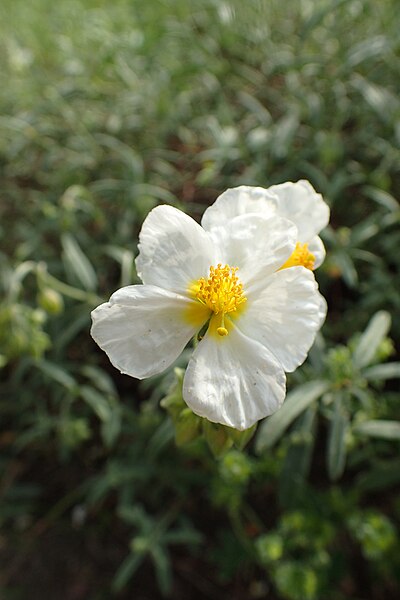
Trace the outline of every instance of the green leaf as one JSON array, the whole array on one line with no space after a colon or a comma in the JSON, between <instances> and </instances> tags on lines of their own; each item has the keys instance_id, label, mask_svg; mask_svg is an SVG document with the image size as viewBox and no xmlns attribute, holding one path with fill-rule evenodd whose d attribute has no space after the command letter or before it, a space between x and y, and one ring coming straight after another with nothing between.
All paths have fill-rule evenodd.
<instances>
[{"instance_id":1,"label":"green leaf","mask_svg":"<svg viewBox=\"0 0 400 600\"><path fill-rule=\"evenodd\" d=\"M203 535L198 531L194 529L190 526L186 526L179 529L171 530L163 535L163 543L166 544L176 545L177 544L192 545L196 545L200 544L203 540Z\"/></svg>"},{"instance_id":2,"label":"green leaf","mask_svg":"<svg viewBox=\"0 0 400 600\"><path fill-rule=\"evenodd\" d=\"M97 286L97 275L92 265L87 257L83 252L76 240L69 234L64 234L61 240L65 259L69 267L74 274L85 289L89 291L94 291Z\"/></svg>"},{"instance_id":3,"label":"green leaf","mask_svg":"<svg viewBox=\"0 0 400 600\"><path fill-rule=\"evenodd\" d=\"M400 440L400 422L388 420L372 420L359 424L354 430L356 433L366 435L370 437L375 437L390 440Z\"/></svg>"},{"instance_id":4,"label":"green leaf","mask_svg":"<svg viewBox=\"0 0 400 600\"><path fill-rule=\"evenodd\" d=\"M389 363L377 365L371 367L363 371L363 376L370 380L383 380L395 378L400 378L400 362L392 362L394 363Z\"/></svg>"},{"instance_id":5,"label":"green leaf","mask_svg":"<svg viewBox=\"0 0 400 600\"><path fill-rule=\"evenodd\" d=\"M368 220L366 220L353 228L351 234L351 238L352 246L356 248L367 241L372 237L379 233L379 227L376 222L372 223Z\"/></svg>"},{"instance_id":6,"label":"green leaf","mask_svg":"<svg viewBox=\"0 0 400 600\"><path fill-rule=\"evenodd\" d=\"M143 560L145 556L144 554L136 554L130 553L122 563L119 568L114 578L112 585L113 590L116 592L120 591L128 582L132 577L140 565Z\"/></svg>"},{"instance_id":7,"label":"green leaf","mask_svg":"<svg viewBox=\"0 0 400 600\"><path fill-rule=\"evenodd\" d=\"M78 386L74 378L61 367L49 361L44 360L40 360L35 363L38 368L44 373L57 382L69 390L72 391Z\"/></svg>"},{"instance_id":8,"label":"green leaf","mask_svg":"<svg viewBox=\"0 0 400 600\"><path fill-rule=\"evenodd\" d=\"M152 436L149 441L146 449L146 453L147 457L150 461L155 459L164 449L166 445L170 443L174 436L174 431L173 426L171 421L167 419L161 423Z\"/></svg>"},{"instance_id":9,"label":"green leaf","mask_svg":"<svg viewBox=\"0 0 400 600\"><path fill-rule=\"evenodd\" d=\"M88 378L95 387L102 392L107 395L113 396L117 396L117 393L115 385L110 375L103 370L96 366L90 365L84 365L81 370L81 372L84 376Z\"/></svg>"},{"instance_id":10,"label":"green leaf","mask_svg":"<svg viewBox=\"0 0 400 600\"><path fill-rule=\"evenodd\" d=\"M336 264L339 268L342 274L344 280L347 285L351 288L356 287L358 280L358 276L352 260L348 254L344 251L338 250L340 251L336 251L332 257L332 259Z\"/></svg>"},{"instance_id":11,"label":"green leaf","mask_svg":"<svg viewBox=\"0 0 400 600\"><path fill-rule=\"evenodd\" d=\"M123 505L118 508L118 516L125 522L135 526L139 525L145 531L150 532L153 528L154 522L146 513L141 505L134 505L131 504L127 505ZM134 542L136 538L132 542L133 546L136 547Z\"/></svg>"},{"instance_id":12,"label":"green leaf","mask_svg":"<svg viewBox=\"0 0 400 600\"><path fill-rule=\"evenodd\" d=\"M83 385L80 389L81 396L84 400L91 408L97 416L101 421L106 422L111 419L112 413L110 405L108 401L105 396L93 388Z\"/></svg>"},{"instance_id":13,"label":"green leaf","mask_svg":"<svg viewBox=\"0 0 400 600\"><path fill-rule=\"evenodd\" d=\"M373 316L366 329L361 336L359 340L353 356L353 361L356 367L361 368L370 364L373 360L380 344L389 331L391 323L391 317L389 313L385 311L379 311Z\"/></svg>"},{"instance_id":14,"label":"green leaf","mask_svg":"<svg viewBox=\"0 0 400 600\"><path fill-rule=\"evenodd\" d=\"M323 380L317 380L311 382L305 383L288 394L282 407L277 412L262 423L259 429L256 441L256 451L259 455L265 450L273 446L278 440L290 424L305 410L328 390L331 382Z\"/></svg>"},{"instance_id":15,"label":"green leaf","mask_svg":"<svg viewBox=\"0 0 400 600\"><path fill-rule=\"evenodd\" d=\"M120 264L121 270L121 287L127 286L132 284L134 264L134 257L133 252L127 249L118 247L118 246L109 245L105 247L105 252L109 255Z\"/></svg>"},{"instance_id":16,"label":"green leaf","mask_svg":"<svg viewBox=\"0 0 400 600\"><path fill-rule=\"evenodd\" d=\"M151 551L151 555L153 559L157 578L159 587L161 592L164 596L168 596L170 594L172 586L172 578L170 562L169 555L167 549L160 545L158 545L153 547Z\"/></svg>"},{"instance_id":17,"label":"green leaf","mask_svg":"<svg viewBox=\"0 0 400 600\"><path fill-rule=\"evenodd\" d=\"M373 468L359 477L357 481L357 485L361 491L367 492L387 489L392 487L400 482L400 459L396 458L397 459L377 462Z\"/></svg>"},{"instance_id":18,"label":"green leaf","mask_svg":"<svg viewBox=\"0 0 400 600\"><path fill-rule=\"evenodd\" d=\"M114 445L115 442L118 437L121 430L121 407L115 403L111 410L111 417L107 420L102 423L101 428L101 434L104 442L107 447L110 448Z\"/></svg>"},{"instance_id":19,"label":"green leaf","mask_svg":"<svg viewBox=\"0 0 400 600\"><path fill-rule=\"evenodd\" d=\"M351 48L345 63L351 68L354 68L363 62L372 58L381 56L390 50L389 42L386 36L382 35L370 36L368 38L357 43ZM371 85L369 82L357 74L354 78L355 82L362 81L364 86ZM361 90L367 97L368 93L361 85ZM380 103L375 108L381 108ZM375 106L375 105L372 101L370 105Z\"/></svg>"},{"instance_id":20,"label":"green leaf","mask_svg":"<svg viewBox=\"0 0 400 600\"><path fill-rule=\"evenodd\" d=\"M263 125L268 126L272 123L273 119L270 113L266 107L252 94L248 93L244 91L239 91L238 96L239 101L244 107L248 113L253 114L257 119L259 123Z\"/></svg>"},{"instance_id":21,"label":"green leaf","mask_svg":"<svg viewBox=\"0 0 400 600\"><path fill-rule=\"evenodd\" d=\"M278 158L282 158L288 154L288 150L299 127L299 118L296 112L289 112L277 121L273 130L273 142L271 145L271 150L273 150L274 156Z\"/></svg>"},{"instance_id":22,"label":"green leaf","mask_svg":"<svg viewBox=\"0 0 400 600\"><path fill-rule=\"evenodd\" d=\"M349 3L349 0L334 0L331 2L320 5L319 7L316 3L314 10L312 10L310 16L305 20L301 28L298 33L301 39L307 39L314 28L315 29L325 19L328 14L334 10L338 9L342 4Z\"/></svg>"},{"instance_id":23,"label":"green leaf","mask_svg":"<svg viewBox=\"0 0 400 600\"><path fill-rule=\"evenodd\" d=\"M141 179L143 175L143 161L139 153L134 150L130 145L126 144L114 136L98 133L96 136L96 140L105 147L116 153L126 165L135 178Z\"/></svg>"},{"instance_id":24,"label":"green leaf","mask_svg":"<svg viewBox=\"0 0 400 600\"><path fill-rule=\"evenodd\" d=\"M380 205L386 208L391 212L395 212L399 210L400 207L398 201L391 195L388 192L378 188L370 186L364 186L363 191L366 195Z\"/></svg>"},{"instance_id":25,"label":"green leaf","mask_svg":"<svg viewBox=\"0 0 400 600\"><path fill-rule=\"evenodd\" d=\"M342 408L342 401L340 396L336 396L334 402L334 409L333 418L331 422L328 439L327 454L327 464L329 476L333 481L337 480L343 473L345 466L347 449L346 451L346 437L349 425L348 413Z\"/></svg>"},{"instance_id":26,"label":"green leaf","mask_svg":"<svg viewBox=\"0 0 400 600\"><path fill-rule=\"evenodd\" d=\"M356 75L353 79L353 87L358 90L365 101L377 115L380 120L391 122L391 121L398 110L399 105L396 96L389 92L386 88L373 83L359 75ZM365 49L372 49L369 39L365 41Z\"/></svg>"},{"instance_id":27,"label":"green leaf","mask_svg":"<svg viewBox=\"0 0 400 600\"><path fill-rule=\"evenodd\" d=\"M314 444L315 438L316 410L316 406L312 405L299 418L296 422L290 437L290 446L288 450L280 473L279 484L279 501L282 507L287 508L293 507L297 504L301 494L304 489L304 485L309 472Z\"/></svg>"}]
</instances>

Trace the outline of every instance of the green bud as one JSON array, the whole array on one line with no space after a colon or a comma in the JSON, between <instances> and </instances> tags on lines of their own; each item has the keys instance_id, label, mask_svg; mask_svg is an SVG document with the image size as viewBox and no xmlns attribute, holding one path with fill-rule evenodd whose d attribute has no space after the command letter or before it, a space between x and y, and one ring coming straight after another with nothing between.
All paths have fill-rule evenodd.
<instances>
[{"instance_id":1,"label":"green bud","mask_svg":"<svg viewBox=\"0 0 400 600\"><path fill-rule=\"evenodd\" d=\"M395 353L395 349L394 344L392 339L386 336L379 345L377 350L376 357L379 362L384 362L388 358Z\"/></svg>"},{"instance_id":2,"label":"green bud","mask_svg":"<svg viewBox=\"0 0 400 600\"><path fill-rule=\"evenodd\" d=\"M258 555L260 560L263 565L267 565L272 562L277 561L281 559L283 555L283 540L281 536L275 533L260 536L256 541L256 547Z\"/></svg>"},{"instance_id":3,"label":"green bud","mask_svg":"<svg viewBox=\"0 0 400 600\"><path fill-rule=\"evenodd\" d=\"M360 543L364 556L370 560L384 560L387 555L394 550L396 543L396 528L386 515L373 510L367 510L351 516L348 522L350 531L353 535Z\"/></svg>"},{"instance_id":4,"label":"green bud","mask_svg":"<svg viewBox=\"0 0 400 600\"><path fill-rule=\"evenodd\" d=\"M177 417L175 421L175 440L177 446L182 446L192 441L198 437L200 433L201 423L201 418L193 413L190 408L184 408Z\"/></svg>"},{"instance_id":5,"label":"green bud","mask_svg":"<svg viewBox=\"0 0 400 600\"><path fill-rule=\"evenodd\" d=\"M181 412L186 406L182 396L182 388L183 384L184 370L180 368L174 368L175 380L171 386L166 397L161 400L160 404L169 414L174 421L178 418Z\"/></svg>"},{"instance_id":6,"label":"green bud","mask_svg":"<svg viewBox=\"0 0 400 600\"><path fill-rule=\"evenodd\" d=\"M240 431L229 427L229 434L235 445L239 450L243 450L252 438L256 432L258 423L257 423L250 428L243 431Z\"/></svg>"},{"instance_id":7,"label":"green bud","mask_svg":"<svg viewBox=\"0 0 400 600\"><path fill-rule=\"evenodd\" d=\"M203 418L203 435L210 449L215 457L219 457L226 453L232 445L233 442L229 434L229 428L217 423L213 423Z\"/></svg>"},{"instance_id":8,"label":"green bud","mask_svg":"<svg viewBox=\"0 0 400 600\"><path fill-rule=\"evenodd\" d=\"M149 551L151 545L150 541L146 538L142 536L137 536L131 540L130 547L131 551L138 554L144 554Z\"/></svg>"},{"instance_id":9,"label":"green bud","mask_svg":"<svg viewBox=\"0 0 400 600\"><path fill-rule=\"evenodd\" d=\"M47 316L46 318L46 314L41 308L37 308L30 311L30 321L35 325L42 325L46 322Z\"/></svg>"},{"instance_id":10,"label":"green bud","mask_svg":"<svg viewBox=\"0 0 400 600\"><path fill-rule=\"evenodd\" d=\"M248 480L251 474L251 464L248 457L237 450L231 450L223 456L220 468L221 475L225 481L234 484L245 484Z\"/></svg>"},{"instance_id":11,"label":"green bud","mask_svg":"<svg viewBox=\"0 0 400 600\"><path fill-rule=\"evenodd\" d=\"M56 290L49 288L44 288L39 292L37 300L39 305L49 314L58 314L62 312L64 307L63 297Z\"/></svg>"},{"instance_id":12,"label":"green bud","mask_svg":"<svg viewBox=\"0 0 400 600\"><path fill-rule=\"evenodd\" d=\"M89 425L86 419L80 418L70 420L63 422L60 426L59 432L63 443L70 448L74 448L79 446L83 442L90 438L91 436Z\"/></svg>"},{"instance_id":13,"label":"green bud","mask_svg":"<svg viewBox=\"0 0 400 600\"><path fill-rule=\"evenodd\" d=\"M313 600L317 598L318 586L318 581L316 573L305 565L300 563L292 562L286 562L278 565L274 577L276 585L281 595L292 600Z\"/></svg>"}]
</instances>

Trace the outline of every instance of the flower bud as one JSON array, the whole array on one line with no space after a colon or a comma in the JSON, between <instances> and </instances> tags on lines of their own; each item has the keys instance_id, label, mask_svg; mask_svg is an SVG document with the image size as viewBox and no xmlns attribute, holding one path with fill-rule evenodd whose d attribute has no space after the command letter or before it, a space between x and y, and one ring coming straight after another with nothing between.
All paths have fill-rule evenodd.
<instances>
[{"instance_id":1,"label":"flower bud","mask_svg":"<svg viewBox=\"0 0 400 600\"><path fill-rule=\"evenodd\" d=\"M38 297L38 303L47 313L52 314L58 314L62 312L64 307L63 297L56 290L49 288L44 288L39 292Z\"/></svg>"}]
</instances>

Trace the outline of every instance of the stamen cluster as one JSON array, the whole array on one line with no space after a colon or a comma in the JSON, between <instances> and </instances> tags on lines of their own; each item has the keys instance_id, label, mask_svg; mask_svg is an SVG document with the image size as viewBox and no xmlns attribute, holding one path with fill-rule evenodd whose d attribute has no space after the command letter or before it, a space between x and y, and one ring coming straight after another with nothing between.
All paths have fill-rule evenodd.
<instances>
[{"instance_id":1,"label":"stamen cluster","mask_svg":"<svg viewBox=\"0 0 400 600\"><path fill-rule=\"evenodd\" d=\"M310 270L314 269L315 260L315 256L309 251L307 243L302 244L297 242L294 250L292 254L289 258L284 264L281 269L287 268L295 266L303 266Z\"/></svg>"},{"instance_id":2,"label":"stamen cluster","mask_svg":"<svg viewBox=\"0 0 400 600\"><path fill-rule=\"evenodd\" d=\"M216 267L210 266L210 273L208 279L203 278L199 279L198 284L199 287L196 296L198 300L207 306L216 314L223 313L223 314L238 310L236 309L247 300L243 293L243 287L236 274L238 268L227 265L223 266L219 263Z\"/></svg>"}]
</instances>

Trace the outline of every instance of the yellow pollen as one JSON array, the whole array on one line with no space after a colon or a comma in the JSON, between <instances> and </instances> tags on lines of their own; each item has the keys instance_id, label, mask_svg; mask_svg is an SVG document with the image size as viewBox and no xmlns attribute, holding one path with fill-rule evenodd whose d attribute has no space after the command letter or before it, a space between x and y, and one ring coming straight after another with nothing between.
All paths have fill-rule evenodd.
<instances>
[{"instance_id":1,"label":"yellow pollen","mask_svg":"<svg viewBox=\"0 0 400 600\"><path fill-rule=\"evenodd\" d=\"M217 329L217 333L221 336L225 336L228 335L228 330L224 327L218 327Z\"/></svg>"},{"instance_id":2,"label":"yellow pollen","mask_svg":"<svg viewBox=\"0 0 400 600\"><path fill-rule=\"evenodd\" d=\"M227 265L223 266L219 264L215 267L211 265L208 279L203 278L199 279L195 286L196 290L195 296L200 302L211 310L216 315L218 315L218 327L215 328L219 336L224 336L228 335L228 330L225 323L225 315L236 312L240 306L244 304L247 300L243 292L243 287L236 274L239 268Z\"/></svg>"},{"instance_id":3,"label":"yellow pollen","mask_svg":"<svg viewBox=\"0 0 400 600\"><path fill-rule=\"evenodd\" d=\"M294 251L288 259L282 266L279 270L295 266L303 266L308 269L313 270L315 262L315 256L309 251L307 243L303 244L297 242Z\"/></svg>"}]
</instances>

